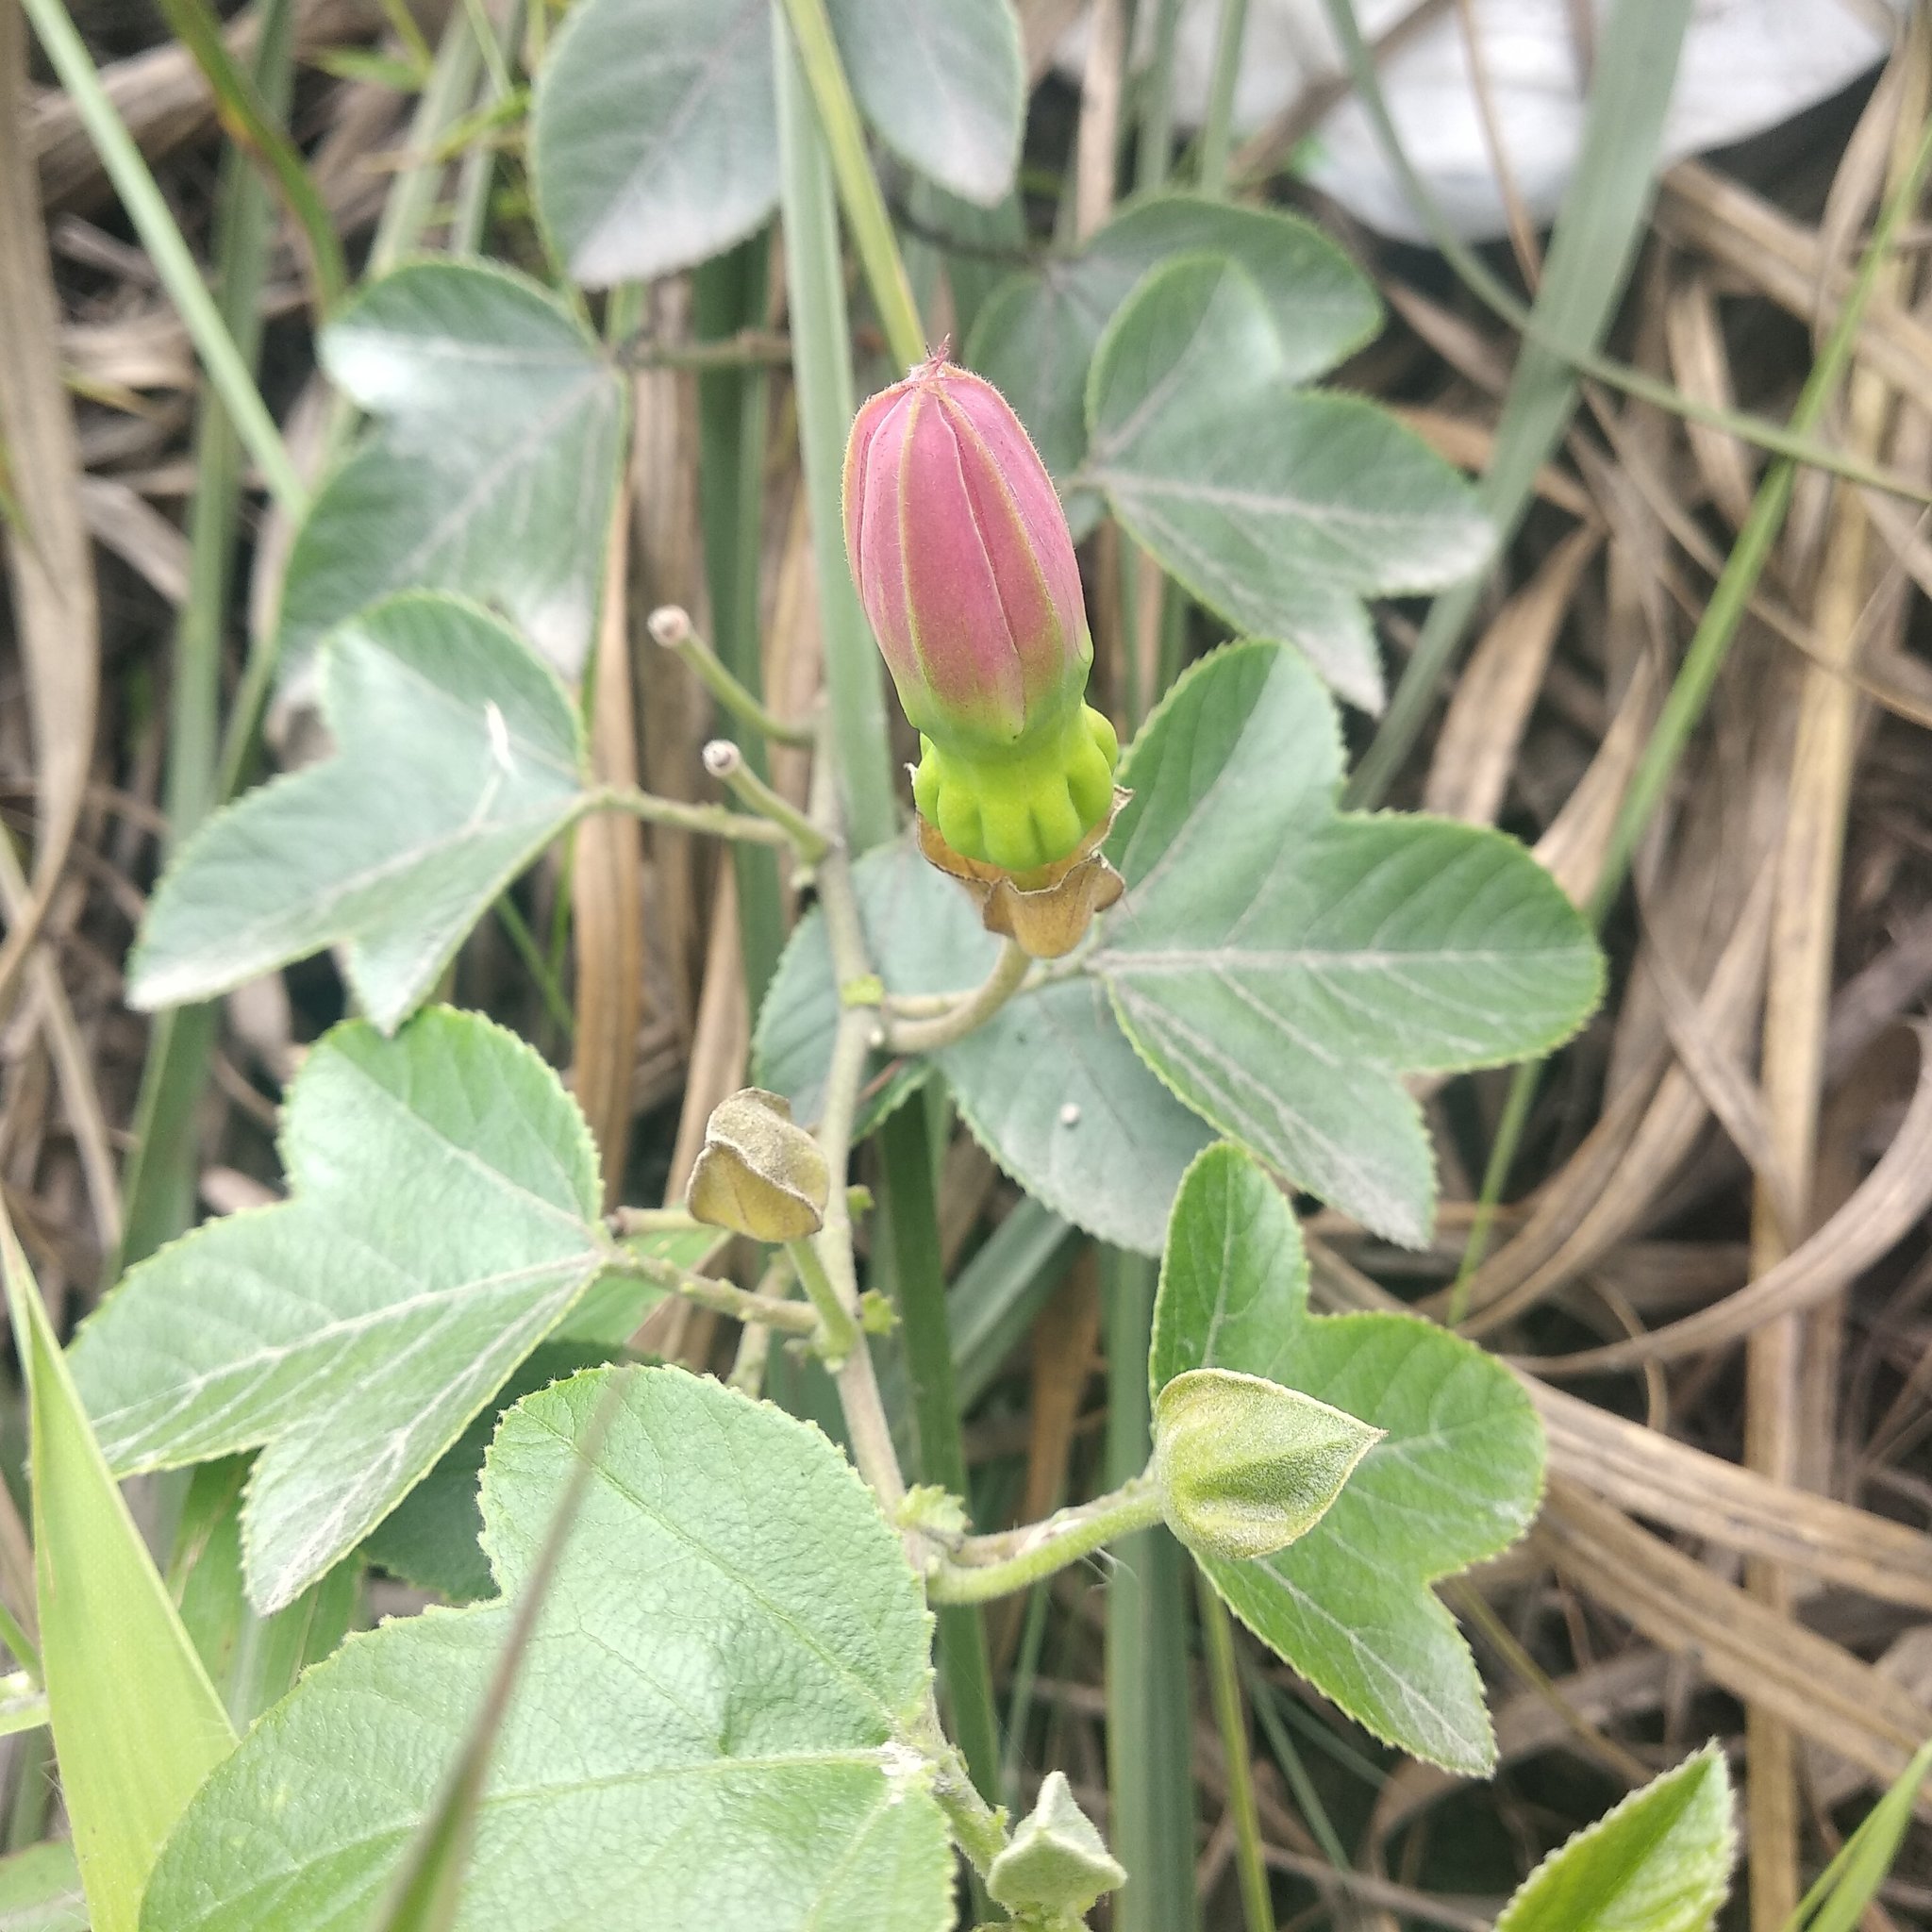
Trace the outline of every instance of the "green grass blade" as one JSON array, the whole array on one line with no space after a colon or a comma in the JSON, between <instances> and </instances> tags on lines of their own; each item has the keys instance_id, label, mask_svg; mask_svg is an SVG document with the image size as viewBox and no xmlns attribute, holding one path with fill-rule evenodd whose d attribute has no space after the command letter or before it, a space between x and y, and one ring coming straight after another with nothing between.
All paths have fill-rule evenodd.
<instances>
[{"instance_id":1,"label":"green grass blade","mask_svg":"<svg viewBox=\"0 0 1932 1932\"><path fill-rule=\"evenodd\" d=\"M1536 475L1570 422L1579 393L1574 358L1595 350L1615 314L1651 206L1665 111L1690 8L1690 0L1618 0L1598 44L1578 165L1556 225L1544 275L1532 313L1540 331L1522 344L1497 428L1492 459L1478 487L1478 498L1507 546L1531 500ZM1379 804L1428 718L1485 584L1481 574L1437 598L1374 741L1350 782L1350 804L1364 807ZM1332 0L1332 9L1347 9L1349 0Z\"/></svg>"},{"instance_id":2,"label":"green grass blade","mask_svg":"<svg viewBox=\"0 0 1932 1932\"><path fill-rule=\"evenodd\" d=\"M177 846L222 799L219 708L241 501L241 446L222 394L210 384L199 397L194 437L194 493L189 516L190 581L174 637L165 793L170 849ZM192 1224L200 1149L196 1120L211 1063L218 1011L204 1006L168 1011L152 1024L124 1185L124 1226L120 1253L107 1274L110 1281ZM242 152L231 147L223 157L217 190L214 258L218 307L246 368L256 370L261 339L260 292L267 276L273 215L265 183ZM285 115L292 88L295 11L291 0L265 0L254 61L254 86L271 114Z\"/></svg>"},{"instance_id":3,"label":"green grass blade","mask_svg":"<svg viewBox=\"0 0 1932 1932\"><path fill-rule=\"evenodd\" d=\"M1919 1791L1932 1769L1932 1740L1924 1745L1836 1856L1804 1899L1787 1926L1787 1932L1853 1932L1891 1868L1911 1821Z\"/></svg>"},{"instance_id":4,"label":"green grass blade","mask_svg":"<svg viewBox=\"0 0 1932 1932\"><path fill-rule=\"evenodd\" d=\"M247 71L237 65L223 40L221 23L208 0L157 0L170 28L189 49L217 100L217 114L233 138L263 166L274 181L307 246L320 310L325 315L347 291L348 275L341 243L327 208L300 155L281 125L282 116Z\"/></svg>"},{"instance_id":5,"label":"green grass blade","mask_svg":"<svg viewBox=\"0 0 1932 1932\"><path fill-rule=\"evenodd\" d=\"M883 1245L891 1262L917 1441L918 1479L961 1496L968 1494L968 1471L956 1389L945 1286L941 1274L931 1147L925 1108L917 1105L901 1109L881 1129ZM983 1613L976 1605L944 1607L938 1611L938 1655L947 1717L975 1785L990 1803L998 1803L1000 1747Z\"/></svg>"},{"instance_id":6,"label":"green grass blade","mask_svg":"<svg viewBox=\"0 0 1932 1932\"><path fill-rule=\"evenodd\" d=\"M1186 1605L1186 1561L1169 1532L1157 1527L1118 1544L1107 1591L1107 1697L1110 1841L1130 1874L1114 1908L1115 1932L1191 1932L1200 1923L1194 1883L1195 1826ZM1147 1371L1158 1270L1150 1257L1109 1251L1105 1280L1108 1387L1107 1481L1113 1486L1140 1473L1150 1452L1150 1404Z\"/></svg>"},{"instance_id":7,"label":"green grass blade","mask_svg":"<svg viewBox=\"0 0 1932 1932\"><path fill-rule=\"evenodd\" d=\"M841 503L844 449L856 410L843 267L828 155L780 1L774 0L774 25L783 221L800 437L821 614L833 746L837 755L849 841L855 855L892 837L897 827L893 770L882 685L882 667L845 560Z\"/></svg>"},{"instance_id":8,"label":"green grass blade","mask_svg":"<svg viewBox=\"0 0 1932 1932\"><path fill-rule=\"evenodd\" d=\"M291 516L300 516L308 496L277 430L161 192L110 98L61 0L25 0L25 9L52 67L71 99L172 302L179 312L209 378L222 394L242 441L258 464L273 496Z\"/></svg>"},{"instance_id":9,"label":"green grass blade","mask_svg":"<svg viewBox=\"0 0 1932 1932\"><path fill-rule=\"evenodd\" d=\"M0 1267L28 1396L34 1544L42 1662L63 1791L94 1932L135 1932L142 1892L162 1842L203 1778L234 1748L235 1734L101 1455L12 1228L0 1214Z\"/></svg>"}]
</instances>

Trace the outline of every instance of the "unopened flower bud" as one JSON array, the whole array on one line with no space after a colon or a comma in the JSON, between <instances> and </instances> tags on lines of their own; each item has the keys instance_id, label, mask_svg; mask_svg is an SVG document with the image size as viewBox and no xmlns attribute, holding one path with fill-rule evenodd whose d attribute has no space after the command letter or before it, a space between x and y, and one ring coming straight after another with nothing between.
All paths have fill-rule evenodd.
<instances>
[{"instance_id":1,"label":"unopened flower bud","mask_svg":"<svg viewBox=\"0 0 1932 1932\"><path fill-rule=\"evenodd\" d=\"M1124 1885L1127 1876L1075 1800L1063 1772L1054 1771L1043 1779L1034 1810L1018 1825L1008 1845L994 1858L987 1878L988 1890L996 1902L1028 1921L1041 1916L1058 1924L1083 1921L1100 1896Z\"/></svg>"},{"instance_id":2,"label":"unopened flower bud","mask_svg":"<svg viewBox=\"0 0 1932 1932\"><path fill-rule=\"evenodd\" d=\"M946 361L941 353L864 404L853 426L844 471L844 529L854 579L908 718L923 739L913 791L921 814L960 857L1024 874L1066 858L1111 810L1118 745L1110 724L1084 702L1092 648L1070 532L1052 481L1015 413L991 383Z\"/></svg>"},{"instance_id":3,"label":"unopened flower bud","mask_svg":"<svg viewBox=\"0 0 1932 1932\"><path fill-rule=\"evenodd\" d=\"M1163 1514L1176 1537L1198 1554L1238 1560L1258 1558L1285 1547L1313 1527L1337 1498L1350 1474L1384 1432L1311 1397L1260 1377L1213 1368L1178 1374L1161 1390L1155 1403L1153 1473L1159 1487Z\"/></svg>"},{"instance_id":4,"label":"unopened flower bud","mask_svg":"<svg viewBox=\"0 0 1932 1932\"><path fill-rule=\"evenodd\" d=\"M694 1219L770 1243L801 1239L820 1229L829 1191L829 1174L824 1155L813 1136L793 1123L788 1100L758 1089L744 1089L725 1098L712 1112L688 1190L687 1205Z\"/></svg>"}]
</instances>

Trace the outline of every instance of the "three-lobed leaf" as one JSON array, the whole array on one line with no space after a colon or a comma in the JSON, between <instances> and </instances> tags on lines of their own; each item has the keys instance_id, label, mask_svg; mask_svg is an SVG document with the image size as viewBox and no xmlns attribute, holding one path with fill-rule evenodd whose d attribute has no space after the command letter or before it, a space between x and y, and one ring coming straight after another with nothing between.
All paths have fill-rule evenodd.
<instances>
[{"instance_id":1,"label":"three-lobed leaf","mask_svg":"<svg viewBox=\"0 0 1932 1932\"><path fill-rule=\"evenodd\" d=\"M1300 657L1275 646L1249 642L1222 648L1189 671L1150 720L1124 760L1123 781L1134 793L1110 834L1108 852L1127 881L1124 898L1107 918L1086 967L1106 986L1125 1034L1183 1102L1291 1179L1383 1235L1414 1245L1427 1239L1435 1188L1427 1134L1400 1074L1475 1067L1546 1050L1573 1031L1596 1002L1602 958L1585 924L1553 880L1518 843L1494 831L1413 816L1337 813L1342 753L1333 705Z\"/></svg>"},{"instance_id":2,"label":"three-lobed leaf","mask_svg":"<svg viewBox=\"0 0 1932 1932\"><path fill-rule=\"evenodd\" d=\"M75 1338L71 1363L109 1461L118 1473L170 1467L260 1446L242 1513L244 1570L250 1597L263 1612L286 1604L361 1540L447 1450L520 1361L559 1323L613 1253L598 1224L600 1191L594 1147L575 1104L530 1048L479 1016L431 1008L391 1040L360 1021L337 1027L314 1048L289 1092L282 1136L291 1199L208 1224L135 1269Z\"/></svg>"},{"instance_id":3,"label":"three-lobed leaf","mask_svg":"<svg viewBox=\"0 0 1932 1932\"><path fill-rule=\"evenodd\" d=\"M1551 1855L1520 1887L1496 1923L1495 1932L1708 1932L1726 1895L1736 1848L1732 1799L1724 1754L1713 1745L1629 1796Z\"/></svg>"},{"instance_id":4,"label":"three-lobed leaf","mask_svg":"<svg viewBox=\"0 0 1932 1932\"><path fill-rule=\"evenodd\" d=\"M1271 304L1248 271L1224 254L1182 254L1145 278L1109 324L1090 369L1086 405L1091 444L1088 477L1104 490L1118 519L1191 592L1241 633L1297 644L1341 694L1370 710L1381 706L1384 681L1364 596L1437 589L1473 572L1488 556L1491 533L1465 480L1385 411L1358 398L1301 391Z\"/></svg>"},{"instance_id":5,"label":"three-lobed leaf","mask_svg":"<svg viewBox=\"0 0 1932 1932\"><path fill-rule=\"evenodd\" d=\"M351 300L322 333L320 359L341 392L375 420L370 434L321 488L289 558L280 613L280 670L286 677L335 626L391 591L417 588L449 589L503 610L546 660L567 676L581 669L592 635L626 413L626 387L598 343L559 300L520 275L475 262L429 261L403 265Z\"/></svg>"},{"instance_id":6,"label":"three-lobed leaf","mask_svg":"<svg viewBox=\"0 0 1932 1932\"><path fill-rule=\"evenodd\" d=\"M651 277L701 261L756 230L775 208L778 191L771 0L580 0L538 78L533 109L533 176L541 216L574 280L591 288ZM1024 73L1017 22L1009 0L825 0L857 105L891 150L920 173L968 200L990 206L1004 197L1014 176L1024 108Z\"/></svg>"},{"instance_id":7,"label":"three-lobed leaf","mask_svg":"<svg viewBox=\"0 0 1932 1932\"><path fill-rule=\"evenodd\" d=\"M936 1932L952 1922L952 1853L913 1736L929 1696L929 1617L895 1539L849 1465L815 1428L709 1381L670 1368L592 1372L525 1400L505 1420L482 1482L486 1541L505 1601L391 1624L351 1641L264 1720L200 1794L162 1857L145 1901L142 1932L347 1932L361 1927L439 1792L491 1676L522 1589L577 1457L590 1454L593 1474L540 1616L489 1770L465 1876L461 1927L598 1925L614 1932L781 1932L859 1924L886 1932ZM602 1443L586 1442L610 1375L626 1378Z\"/></svg>"},{"instance_id":8,"label":"three-lobed leaf","mask_svg":"<svg viewBox=\"0 0 1932 1932\"><path fill-rule=\"evenodd\" d=\"M1252 208L1191 194L1165 192L1137 200L1120 212L1075 254L1008 277L991 296L974 326L965 359L997 385L1020 415L1050 470L1065 486L1088 448L1085 402L1089 368L1108 323L1146 275L1181 252L1208 251L1235 260L1253 277L1274 323L1281 379L1307 380L1326 371L1371 338L1380 324L1381 308L1372 286L1334 242L1309 224L1278 210Z\"/></svg>"},{"instance_id":9,"label":"three-lobed leaf","mask_svg":"<svg viewBox=\"0 0 1932 1932\"><path fill-rule=\"evenodd\" d=\"M1176 1376L1207 1367L1231 1370L1293 1388L1387 1433L1363 1457L1325 1515L1295 1543L1254 1561L1201 1557L1204 1572L1239 1617L1308 1681L1375 1735L1414 1755L1470 1774L1487 1773L1495 1754L1481 1682L1466 1644L1429 1584L1501 1551L1526 1529L1539 1505L1544 1458L1542 1432L1526 1395L1508 1369L1475 1346L1419 1318L1385 1313L1315 1317L1307 1310L1307 1269L1297 1224L1277 1188L1245 1153L1224 1143L1209 1149L1189 1170L1174 1211L1156 1307L1149 1381L1156 1396Z\"/></svg>"},{"instance_id":10,"label":"three-lobed leaf","mask_svg":"<svg viewBox=\"0 0 1932 1932\"><path fill-rule=\"evenodd\" d=\"M538 208L574 280L591 287L650 277L703 260L758 227L775 204L779 173L774 111L771 0L578 0L540 72L532 107L532 170Z\"/></svg>"},{"instance_id":11,"label":"three-lobed leaf","mask_svg":"<svg viewBox=\"0 0 1932 1932\"><path fill-rule=\"evenodd\" d=\"M555 675L498 619L444 594L411 592L385 600L344 625L326 645L321 668L323 706L338 746L329 759L256 789L215 816L185 844L154 893L129 966L129 1002L147 1009L204 998L327 946L343 946L347 975L364 1008L380 1026L392 1027L428 992L476 918L590 801L581 722Z\"/></svg>"}]
</instances>

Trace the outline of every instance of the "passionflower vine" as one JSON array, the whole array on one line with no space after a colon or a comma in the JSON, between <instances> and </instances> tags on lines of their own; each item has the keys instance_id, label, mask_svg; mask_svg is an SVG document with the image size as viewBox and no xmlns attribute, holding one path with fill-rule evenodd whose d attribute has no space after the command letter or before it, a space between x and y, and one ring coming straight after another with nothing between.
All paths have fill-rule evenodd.
<instances>
[{"instance_id":1,"label":"passionflower vine","mask_svg":"<svg viewBox=\"0 0 1932 1932\"><path fill-rule=\"evenodd\" d=\"M860 597L922 751L912 782L926 853L970 884L985 883L979 874L1016 875L1020 894L1058 886L1050 869L1092 855L1113 808L1117 739L1108 720L1084 702L1092 650L1071 536L1053 483L1014 411L990 382L949 362L943 350L864 404L854 424L845 462L843 498L847 551Z\"/></svg>"}]
</instances>

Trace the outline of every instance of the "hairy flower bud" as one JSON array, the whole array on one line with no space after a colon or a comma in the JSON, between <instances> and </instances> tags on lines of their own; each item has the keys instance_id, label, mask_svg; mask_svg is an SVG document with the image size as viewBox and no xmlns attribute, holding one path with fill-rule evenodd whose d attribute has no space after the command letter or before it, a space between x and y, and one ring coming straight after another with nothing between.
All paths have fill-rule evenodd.
<instances>
[{"instance_id":1,"label":"hairy flower bud","mask_svg":"<svg viewBox=\"0 0 1932 1932\"><path fill-rule=\"evenodd\" d=\"M959 856L1024 874L1065 858L1111 810L1118 747L1110 724L1083 702L1092 651L1071 536L1054 486L1017 416L991 384L938 356L863 405L853 426L844 473L844 526L852 573L908 717L923 737L913 791L921 814Z\"/></svg>"},{"instance_id":2,"label":"hairy flower bud","mask_svg":"<svg viewBox=\"0 0 1932 1932\"><path fill-rule=\"evenodd\" d=\"M1166 1520L1176 1537L1198 1554L1243 1561L1269 1555L1305 1535L1330 1507L1359 1460L1385 1433L1315 1398L1259 1377L1216 1368L1185 1372L1166 1384L1155 1401L1153 1470Z\"/></svg>"},{"instance_id":3,"label":"hairy flower bud","mask_svg":"<svg viewBox=\"0 0 1932 1932\"><path fill-rule=\"evenodd\" d=\"M1101 1896L1124 1885L1127 1874L1075 1801L1064 1774L1054 1770L1043 1780L1035 1807L1018 1825L1009 1843L994 1859L987 1877L988 1890L996 1901L1032 1924L1034 1914L1058 1924L1081 1924Z\"/></svg>"},{"instance_id":4,"label":"hairy flower bud","mask_svg":"<svg viewBox=\"0 0 1932 1932\"><path fill-rule=\"evenodd\" d=\"M687 1205L694 1219L768 1242L802 1239L821 1227L829 1193L829 1172L823 1153L814 1138L792 1121L790 1103L781 1096L750 1087L726 1097L711 1113L687 1193Z\"/></svg>"}]
</instances>

